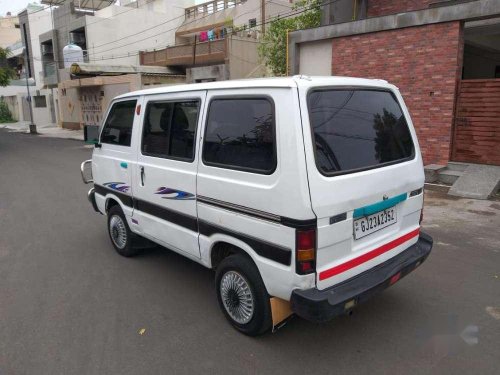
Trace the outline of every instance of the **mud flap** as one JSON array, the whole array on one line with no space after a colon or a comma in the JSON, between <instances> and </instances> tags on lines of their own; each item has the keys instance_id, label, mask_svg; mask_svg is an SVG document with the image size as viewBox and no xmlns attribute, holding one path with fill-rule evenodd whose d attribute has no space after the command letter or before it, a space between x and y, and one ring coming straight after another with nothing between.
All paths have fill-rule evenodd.
<instances>
[{"instance_id":1,"label":"mud flap","mask_svg":"<svg viewBox=\"0 0 500 375\"><path fill-rule=\"evenodd\" d=\"M276 297L271 297L270 299L272 318L273 326L272 331L273 333L285 325L288 321L293 315L290 302Z\"/></svg>"}]
</instances>

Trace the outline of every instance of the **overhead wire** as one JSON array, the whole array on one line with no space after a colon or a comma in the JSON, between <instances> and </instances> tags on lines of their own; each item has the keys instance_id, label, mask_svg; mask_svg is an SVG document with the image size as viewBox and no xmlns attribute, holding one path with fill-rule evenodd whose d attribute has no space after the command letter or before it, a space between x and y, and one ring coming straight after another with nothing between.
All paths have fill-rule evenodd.
<instances>
[{"instance_id":1,"label":"overhead wire","mask_svg":"<svg viewBox=\"0 0 500 375\"><path fill-rule=\"evenodd\" d=\"M278 19L287 18L301 14L313 9L318 5L313 5L300 10L292 10L289 12L280 15L272 16L268 17L264 22L257 23L255 27L268 24ZM87 61L97 62L101 61L118 59L123 58L137 56L142 52L149 51L146 49L141 49L139 50L131 51L121 55L115 55L107 56L103 55L99 58L90 59ZM147 37L133 42L134 44L141 41L163 34L169 31L173 31L179 28L176 27L160 33L153 35ZM184 25L199 21L199 20L212 15L214 13L210 13L209 15L198 18ZM108 52L124 46L125 45L120 45L106 50L99 53ZM321 3L324 5L335 3L342 0L332 0L326 3ZM259 8L254 9L243 14L239 15L235 19L246 14L251 12ZM63 60L53 60L59 62L63 62ZM169 47L171 45L167 45L163 48Z\"/></svg>"}]
</instances>

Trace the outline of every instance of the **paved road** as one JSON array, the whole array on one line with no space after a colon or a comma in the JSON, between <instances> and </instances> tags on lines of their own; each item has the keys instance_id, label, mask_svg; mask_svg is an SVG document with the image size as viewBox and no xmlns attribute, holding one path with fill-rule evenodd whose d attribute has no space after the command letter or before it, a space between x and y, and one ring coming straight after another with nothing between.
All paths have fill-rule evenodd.
<instances>
[{"instance_id":1,"label":"paved road","mask_svg":"<svg viewBox=\"0 0 500 375\"><path fill-rule=\"evenodd\" d=\"M499 370L500 316L500 235L498 230L500 202L448 201L428 194L426 214L427 230L438 242L430 258L419 270L355 311L353 316L339 318L318 326L296 318L278 333L255 339L238 334L226 323L216 303L212 272L169 251L157 248L133 259L124 259L113 252L105 228L105 218L94 213L86 199L86 189L79 177L79 163L90 156L90 150L77 141L45 138L0 131L0 374L211 374L234 373L255 374L354 374L377 373L492 374ZM465 340L459 336L467 326L469 331Z\"/></svg>"}]
</instances>

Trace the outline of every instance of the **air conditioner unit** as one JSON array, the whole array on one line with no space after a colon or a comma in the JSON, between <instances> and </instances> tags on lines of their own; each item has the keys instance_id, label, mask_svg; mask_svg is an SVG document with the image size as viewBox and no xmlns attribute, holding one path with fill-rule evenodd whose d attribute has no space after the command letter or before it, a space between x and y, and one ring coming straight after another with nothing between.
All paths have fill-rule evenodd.
<instances>
[{"instance_id":1,"label":"air conditioner unit","mask_svg":"<svg viewBox=\"0 0 500 375\"><path fill-rule=\"evenodd\" d=\"M42 44L41 47L41 51L42 55L46 55L53 54L53 46L51 45L46 44Z\"/></svg>"}]
</instances>

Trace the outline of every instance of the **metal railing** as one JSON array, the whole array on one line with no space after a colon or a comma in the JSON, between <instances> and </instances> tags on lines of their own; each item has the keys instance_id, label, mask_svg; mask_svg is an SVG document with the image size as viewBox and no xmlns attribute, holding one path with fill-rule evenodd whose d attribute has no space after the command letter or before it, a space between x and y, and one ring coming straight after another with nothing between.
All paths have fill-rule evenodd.
<instances>
[{"instance_id":1,"label":"metal railing","mask_svg":"<svg viewBox=\"0 0 500 375\"><path fill-rule=\"evenodd\" d=\"M186 19L190 19L194 18L203 17L207 15L240 5L246 2L248 0L213 0L208 2L196 5L185 9L185 15Z\"/></svg>"},{"instance_id":2,"label":"metal railing","mask_svg":"<svg viewBox=\"0 0 500 375\"><path fill-rule=\"evenodd\" d=\"M142 50L140 53L140 61L141 65L160 66L191 66L220 63L224 63L227 58L227 42L224 38L219 40L203 42L194 44L181 45L169 47L161 50L147 52Z\"/></svg>"}]
</instances>

